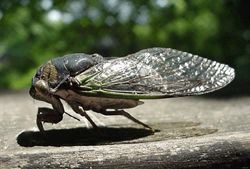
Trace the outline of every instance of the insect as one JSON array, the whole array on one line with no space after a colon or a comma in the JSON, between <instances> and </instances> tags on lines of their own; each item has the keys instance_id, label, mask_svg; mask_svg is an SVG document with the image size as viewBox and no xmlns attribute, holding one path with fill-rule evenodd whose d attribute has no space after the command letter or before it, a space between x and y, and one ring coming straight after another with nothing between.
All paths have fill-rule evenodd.
<instances>
[{"instance_id":1,"label":"insect","mask_svg":"<svg viewBox=\"0 0 250 169\"><path fill-rule=\"evenodd\" d=\"M47 102L51 104L53 108L39 107L37 115L37 125L40 131L44 131L43 122L52 123L59 123L63 118L63 114L68 114L64 109L61 99L66 101L75 112L85 117L91 124L94 128L98 128L96 124L88 115L85 111L89 110L106 115L121 115L151 130L151 127L135 118L125 111L124 109L132 108L142 104L141 99L156 99L196 95L199 95L215 91L227 85L234 79L235 75L234 69L226 65L199 56L169 48L148 48L124 57L108 60L97 54L87 54L81 53L71 54L56 58L48 61L38 69L35 75L32 79L32 85L29 92L31 96L35 99Z\"/></svg>"}]
</instances>

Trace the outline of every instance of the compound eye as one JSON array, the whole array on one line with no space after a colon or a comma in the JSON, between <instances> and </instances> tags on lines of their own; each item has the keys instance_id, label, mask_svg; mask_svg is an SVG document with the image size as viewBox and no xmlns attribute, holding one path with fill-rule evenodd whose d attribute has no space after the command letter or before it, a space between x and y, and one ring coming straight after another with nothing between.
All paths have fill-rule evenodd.
<instances>
[{"instance_id":1,"label":"compound eye","mask_svg":"<svg viewBox=\"0 0 250 169\"><path fill-rule=\"evenodd\" d=\"M42 80L38 80L35 84L34 86L37 91L41 93L45 93L45 94L49 92L49 87L46 81Z\"/></svg>"}]
</instances>

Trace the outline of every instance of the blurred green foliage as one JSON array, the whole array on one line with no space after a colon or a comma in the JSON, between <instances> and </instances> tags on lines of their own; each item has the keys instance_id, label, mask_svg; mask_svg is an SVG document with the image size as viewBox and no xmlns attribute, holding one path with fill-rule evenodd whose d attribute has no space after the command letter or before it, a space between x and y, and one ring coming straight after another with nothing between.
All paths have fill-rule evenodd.
<instances>
[{"instance_id":1,"label":"blurred green foliage","mask_svg":"<svg viewBox=\"0 0 250 169\"><path fill-rule=\"evenodd\" d=\"M250 65L250 22L249 1L245 0L220 0L216 1L198 0L151 0L147 1L141 0L134 1L120 0L40 0L0 0L0 88L6 88L17 89L24 88L30 85L30 81L37 67L50 58L70 53L82 52L87 53L99 53L104 56L122 56L139 50L145 48L157 46L174 48L203 56L212 59L229 64L236 69L237 77L236 81L246 84L250 82L250 77L249 73Z\"/></svg>"}]
</instances>

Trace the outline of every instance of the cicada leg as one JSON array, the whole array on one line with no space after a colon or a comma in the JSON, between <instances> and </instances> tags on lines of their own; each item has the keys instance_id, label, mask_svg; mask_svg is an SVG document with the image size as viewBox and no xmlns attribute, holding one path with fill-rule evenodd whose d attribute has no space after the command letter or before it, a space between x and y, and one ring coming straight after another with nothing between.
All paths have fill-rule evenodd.
<instances>
[{"instance_id":1,"label":"cicada leg","mask_svg":"<svg viewBox=\"0 0 250 169\"><path fill-rule=\"evenodd\" d=\"M36 121L38 129L42 132L44 132L43 124L44 122L51 123L56 123L60 122L63 118L63 117L62 113L60 113L52 109L44 107L40 107L39 109L38 107L37 119Z\"/></svg>"},{"instance_id":2,"label":"cicada leg","mask_svg":"<svg viewBox=\"0 0 250 169\"><path fill-rule=\"evenodd\" d=\"M144 126L144 127L149 129L153 131L153 129L151 127L144 123L140 121L125 111L123 110L117 110L111 111L103 110L99 110L98 113L100 113L104 115L120 115L124 116L129 119L136 123L141 125Z\"/></svg>"},{"instance_id":3,"label":"cicada leg","mask_svg":"<svg viewBox=\"0 0 250 169\"><path fill-rule=\"evenodd\" d=\"M95 123L85 111L81 109L79 105L75 104L70 104L71 107L74 111L82 116L83 116L90 122L93 127L97 129L98 127Z\"/></svg>"}]
</instances>

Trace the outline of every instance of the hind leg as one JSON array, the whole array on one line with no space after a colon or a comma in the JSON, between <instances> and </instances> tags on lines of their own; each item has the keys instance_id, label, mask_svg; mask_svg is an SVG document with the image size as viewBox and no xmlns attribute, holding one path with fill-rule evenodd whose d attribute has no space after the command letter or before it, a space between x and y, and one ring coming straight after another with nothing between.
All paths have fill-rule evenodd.
<instances>
[{"instance_id":1,"label":"hind leg","mask_svg":"<svg viewBox=\"0 0 250 169\"><path fill-rule=\"evenodd\" d=\"M70 104L71 107L74 111L82 116L84 116L91 124L94 128L98 128L98 127L95 123L90 117L84 110L80 108L80 105L76 104L72 103L74 104Z\"/></svg>"},{"instance_id":2,"label":"hind leg","mask_svg":"<svg viewBox=\"0 0 250 169\"><path fill-rule=\"evenodd\" d=\"M102 110L98 110L97 112L102 114L105 115L120 115L124 116L129 119L136 123L141 125L144 126L144 127L149 129L152 130L152 128L146 124L140 121L125 111L123 110L116 110L112 111Z\"/></svg>"}]
</instances>

